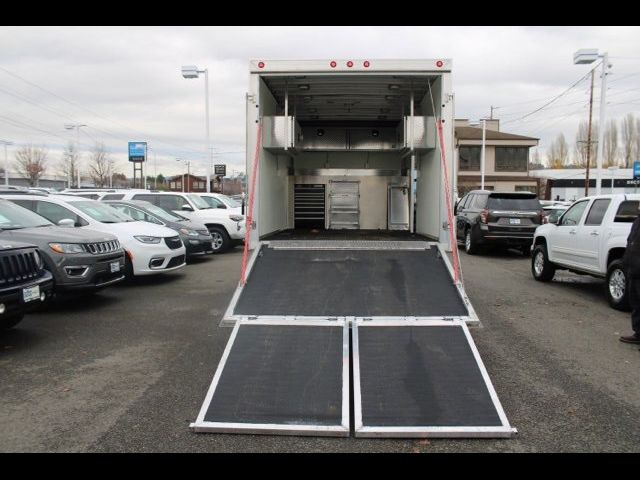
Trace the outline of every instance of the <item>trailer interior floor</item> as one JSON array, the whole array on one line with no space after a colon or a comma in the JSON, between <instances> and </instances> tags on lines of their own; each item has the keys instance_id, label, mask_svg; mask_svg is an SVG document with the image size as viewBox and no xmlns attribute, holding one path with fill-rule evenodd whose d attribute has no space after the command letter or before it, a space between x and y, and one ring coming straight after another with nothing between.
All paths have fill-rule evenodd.
<instances>
[{"instance_id":1,"label":"trailer interior floor","mask_svg":"<svg viewBox=\"0 0 640 480\"><path fill-rule=\"evenodd\" d=\"M264 236L261 240L269 241L272 240L382 240L405 241L430 241L428 238L418 234L414 234L407 231L397 230L376 230L354 229L328 230L330 229L306 229L298 228L294 229L285 230Z\"/></svg>"}]
</instances>

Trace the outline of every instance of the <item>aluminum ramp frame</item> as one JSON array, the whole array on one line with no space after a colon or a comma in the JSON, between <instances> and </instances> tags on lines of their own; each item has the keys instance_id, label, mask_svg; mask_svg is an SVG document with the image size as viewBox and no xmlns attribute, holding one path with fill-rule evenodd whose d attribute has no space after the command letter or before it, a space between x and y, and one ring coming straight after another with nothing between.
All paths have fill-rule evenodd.
<instances>
[{"instance_id":1,"label":"aluminum ramp frame","mask_svg":"<svg viewBox=\"0 0 640 480\"><path fill-rule=\"evenodd\" d=\"M190 425L193 431L200 432L332 436L350 436L349 400L350 377L349 370L349 327L346 321L295 321L256 320L248 321L240 320L235 325L196 421Z\"/></svg>"},{"instance_id":2,"label":"aluminum ramp frame","mask_svg":"<svg viewBox=\"0 0 640 480\"><path fill-rule=\"evenodd\" d=\"M517 431L510 426L465 322L459 320L443 321L360 321L352 323L355 437L511 438Z\"/></svg>"},{"instance_id":3,"label":"aluminum ramp frame","mask_svg":"<svg viewBox=\"0 0 640 480\"><path fill-rule=\"evenodd\" d=\"M247 270L247 283L237 287L220 325L232 325L239 320L306 320L349 319L426 320L459 319L470 325L479 325L479 319L465 292L463 285L454 283L452 267L448 257L440 245L435 242L415 241L325 240L261 241L249 259ZM437 281L429 285L424 273L412 267L412 263L399 262L400 278L408 277L408 285L412 288L413 302L424 302L431 294L431 299L444 305L444 309L433 308L431 312L407 307L392 309L390 303L385 301L384 296L394 294L401 296L407 293L398 282L390 278L378 285L379 292L376 296L371 288L373 302L385 306L389 304L389 311L370 313L371 305L364 301L364 307L359 310L354 308L330 312L309 308L309 301L280 301L288 306L296 302L303 305L296 311L292 309L278 311L262 307L279 299L282 294L292 294L283 285L286 266L291 265L293 281L284 285L291 285L291 290L302 287L304 280L299 277L303 267L295 268L295 263L274 264L274 270L263 271L262 264L266 262L266 258L261 258L264 254L306 252L317 257L319 270L340 278L340 271L326 269L331 265L331 257L323 264L322 254L329 255L333 252L353 252L355 257L378 251L377 256L388 255L387 261L391 262L396 253L401 257L409 254L423 252L431 257L432 266L437 268ZM254 310L244 310L247 296L253 295L256 288L262 288L261 298L256 297ZM371 280L371 276L349 284L355 291ZM335 277L325 284L325 297L327 289L335 284ZM306 284L303 292L312 291ZM425 288L424 292L417 292L416 288ZM434 287L443 290L434 293ZM404 273L403 269L412 270ZM356 293L353 298L360 298ZM376 271L367 273L375 275Z\"/></svg>"}]
</instances>

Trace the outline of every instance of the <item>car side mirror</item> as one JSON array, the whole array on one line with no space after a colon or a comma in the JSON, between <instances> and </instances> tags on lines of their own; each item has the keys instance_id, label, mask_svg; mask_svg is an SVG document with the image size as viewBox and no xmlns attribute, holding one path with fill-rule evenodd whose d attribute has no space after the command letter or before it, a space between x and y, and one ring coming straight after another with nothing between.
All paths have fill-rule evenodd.
<instances>
[{"instance_id":1,"label":"car side mirror","mask_svg":"<svg viewBox=\"0 0 640 480\"><path fill-rule=\"evenodd\" d=\"M181 210L186 211L193 211L193 209L190 205L186 204L183 204L181 208Z\"/></svg>"},{"instance_id":2,"label":"car side mirror","mask_svg":"<svg viewBox=\"0 0 640 480\"><path fill-rule=\"evenodd\" d=\"M63 227L71 227L71 228L75 227L75 222L73 219L65 218L66 219L61 219L57 224L58 226Z\"/></svg>"}]
</instances>

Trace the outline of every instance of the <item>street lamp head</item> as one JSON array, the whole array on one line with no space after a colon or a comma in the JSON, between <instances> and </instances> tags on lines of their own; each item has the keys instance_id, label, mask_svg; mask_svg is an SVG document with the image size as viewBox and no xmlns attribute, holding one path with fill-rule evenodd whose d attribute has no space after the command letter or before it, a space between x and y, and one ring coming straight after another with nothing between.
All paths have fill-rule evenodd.
<instances>
[{"instance_id":1,"label":"street lamp head","mask_svg":"<svg viewBox=\"0 0 640 480\"><path fill-rule=\"evenodd\" d=\"M590 64L594 62L599 58L598 49L580 49L574 53L574 64Z\"/></svg>"},{"instance_id":2,"label":"street lamp head","mask_svg":"<svg viewBox=\"0 0 640 480\"><path fill-rule=\"evenodd\" d=\"M188 66L182 66L182 75L183 77L188 79L197 78L199 77L199 71L196 65L190 65Z\"/></svg>"}]
</instances>

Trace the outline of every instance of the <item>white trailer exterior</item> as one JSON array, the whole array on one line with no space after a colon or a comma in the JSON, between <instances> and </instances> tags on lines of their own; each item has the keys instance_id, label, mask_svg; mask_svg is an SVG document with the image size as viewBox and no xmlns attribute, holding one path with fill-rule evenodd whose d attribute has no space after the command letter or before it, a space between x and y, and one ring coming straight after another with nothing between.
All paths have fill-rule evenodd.
<instances>
[{"instance_id":1,"label":"white trailer exterior","mask_svg":"<svg viewBox=\"0 0 640 480\"><path fill-rule=\"evenodd\" d=\"M247 95L247 185L251 185L256 145L260 156L257 178L250 248L254 249L264 236L296 227L302 207L296 203L296 185L314 185L325 191L324 214L318 227L327 229L345 226L331 220L339 217L338 211L331 211L330 188L350 186L339 182L353 182L360 199L356 214L342 216L351 219L354 228L365 230L405 229L420 234L449 248L445 191L435 119L442 119L445 155L449 173L449 190L453 196L456 189L453 152L454 105L451 81L451 59L408 60L329 60L254 60L250 62L249 91ZM399 226L390 216L409 219ZM262 139L258 146L258 126L262 121ZM413 192L408 188L413 174L416 179ZM395 201L406 197L406 209ZM415 200L415 223L413 219L412 200Z\"/></svg>"}]
</instances>

